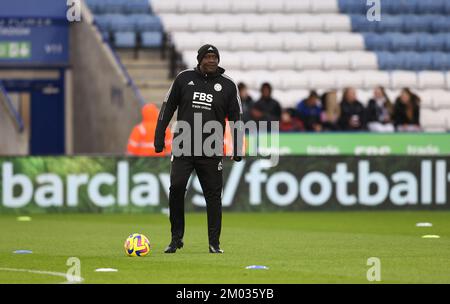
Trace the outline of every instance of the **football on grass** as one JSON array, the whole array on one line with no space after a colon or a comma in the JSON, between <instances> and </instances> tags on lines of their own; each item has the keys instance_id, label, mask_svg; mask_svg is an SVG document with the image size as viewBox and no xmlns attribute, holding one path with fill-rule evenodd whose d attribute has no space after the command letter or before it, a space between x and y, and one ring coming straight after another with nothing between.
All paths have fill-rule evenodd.
<instances>
[{"instance_id":1,"label":"football on grass","mask_svg":"<svg viewBox=\"0 0 450 304\"><path fill-rule=\"evenodd\" d=\"M126 240L124 246L126 255L131 257L138 256L143 257L141 256L146 256L150 251L150 243L148 239L145 235L137 233L134 233L129 236Z\"/></svg>"}]
</instances>

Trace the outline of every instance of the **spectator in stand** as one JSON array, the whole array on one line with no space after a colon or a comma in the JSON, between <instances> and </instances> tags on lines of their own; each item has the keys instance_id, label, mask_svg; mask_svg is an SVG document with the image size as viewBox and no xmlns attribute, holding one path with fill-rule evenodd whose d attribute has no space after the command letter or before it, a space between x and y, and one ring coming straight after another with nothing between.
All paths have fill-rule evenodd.
<instances>
[{"instance_id":1,"label":"spectator in stand","mask_svg":"<svg viewBox=\"0 0 450 304\"><path fill-rule=\"evenodd\" d=\"M365 111L364 107L361 102L357 100L356 92L354 88L345 88L343 94L343 98L340 105L341 113L339 120L339 125L342 130L349 131L359 131L364 130L366 126L365 121Z\"/></svg>"},{"instance_id":2,"label":"spectator in stand","mask_svg":"<svg viewBox=\"0 0 450 304\"><path fill-rule=\"evenodd\" d=\"M384 87L379 86L374 89L373 96L369 101L368 105L366 109L367 125L369 130L375 132L394 132L395 130L392 122L393 114L393 106L386 93Z\"/></svg>"},{"instance_id":3,"label":"spectator in stand","mask_svg":"<svg viewBox=\"0 0 450 304\"><path fill-rule=\"evenodd\" d=\"M241 81L238 85L239 96L240 96L242 106L243 114L243 121L244 123L249 121L250 119L251 121L251 111L254 104L254 102L250 95L248 94L248 90L246 85L242 82Z\"/></svg>"},{"instance_id":4,"label":"spectator in stand","mask_svg":"<svg viewBox=\"0 0 450 304\"><path fill-rule=\"evenodd\" d=\"M318 95L315 91L311 91L308 97L300 102L297 106L297 113L300 119L303 121L305 129L308 131L313 131L318 132L322 131L321 115L322 111L322 107L321 102Z\"/></svg>"},{"instance_id":5,"label":"spectator in stand","mask_svg":"<svg viewBox=\"0 0 450 304\"><path fill-rule=\"evenodd\" d=\"M415 94L411 92L409 88L403 88L400 95L396 100L394 108L394 123L397 131L406 132L414 132L421 131L420 122L420 98Z\"/></svg>"},{"instance_id":6,"label":"spectator in stand","mask_svg":"<svg viewBox=\"0 0 450 304\"><path fill-rule=\"evenodd\" d=\"M290 109L284 109L282 112L280 124L280 131L283 132L295 132L302 131L304 130L304 126L301 120L297 117L296 112L296 110L292 108L288 108Z\"/></svg>"},{"instance_id":7,"label":"spectator in stand","mask_svg":"<svg viewBox=\"0 0 450 304\"><path fill-rule=\"evenodd\" d=\"M339 129L338 122L340 115L340 107L337 100L337 90L326 92L322 95L321 99L323 107L321 118L322 123L322 127L324 131L335 131Z\"/></svg>"},{"instance_id":8,"label":"spectator in stand","mask_svg":"<svg viewBox=\"0 0 450 304\"><path fill-rule=\"evenodd\" d=\"M272 98L272 86L268 83L263 83L261 87L261 97L254 105L251 112L253 119L258 122L261 121L268 121L266 122L275 121L280 121L281 115L281 108L280 103L276 100Z\"/></svg>"}]
</instances>

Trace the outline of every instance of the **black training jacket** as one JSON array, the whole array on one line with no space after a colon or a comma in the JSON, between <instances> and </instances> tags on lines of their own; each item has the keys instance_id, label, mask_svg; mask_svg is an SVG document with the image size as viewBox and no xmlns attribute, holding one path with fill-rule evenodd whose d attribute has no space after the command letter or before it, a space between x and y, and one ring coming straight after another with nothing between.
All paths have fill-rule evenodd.
<instances>
[{"instance_id":1,"label":"black training jacket","mask_svg":"<svg viewBox=\"0 0 450 304\"><path fill-rule=\"evenodd\" d=\"M194 141L194 113L202 113L202 129L206 122L211 121L218 121L222 126L222 130L225 131L226 117L229 121L237 122L242 120L242 107L237 87L233 80L225 74L225 70L219 67L216 73L212 75L203 75L198 68L185 70L178 74L168 92L161 108L155 133L155 147L157 151L164 147L164 142L166 129L175 111L178 109L177 117L177 121L186 121L191 127L192 141ZM242 145L238 146L243 140L237 140L239 136L243 136L242 129L235 130L233 138L234 142L234 151L242 151ZM211 133L204 133L202 137L202 145L206 138L210 137ZM194 142L191 142L191 155L194 155ZM175 132L174 139L183 132L180 132ZM222 143L223 141L223 132L219 134ZM223 156L223 150L220 155L213 156ZM204 156L203 149L201 155Z\"/></svg>"}]
</instances>

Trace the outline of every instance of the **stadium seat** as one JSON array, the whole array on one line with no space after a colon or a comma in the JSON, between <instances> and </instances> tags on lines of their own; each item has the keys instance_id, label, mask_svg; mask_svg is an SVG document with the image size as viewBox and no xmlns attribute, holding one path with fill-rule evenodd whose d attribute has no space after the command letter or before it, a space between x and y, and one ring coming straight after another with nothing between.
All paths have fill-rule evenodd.
<instances>
[{"instance_id":1,"label":"stadium seat","mask_svg":"<svg viewBox=\"0 0 450 304\"><path fill-rule=\"evenodd\" d=\"M390 74L390 87L393 89L401 89L405 87L416 88L417 86L417 76L416 72L398 71L392 71Z\"/></svg>"},{"instance_id":2,"label":"stadium seat","mask_svg":"<svg viewBox=\"0 0 450 304\"><path fill-rule=\"evenodd\" d=\"M347 71L339 71L339 73L336 73L336 84L337 88L342 89L348 87L361 88L363 85L363 78L362 78L360 73L358 73Z\"/></svg>"},{"instance_id":3,"label":"stadium seat","mask_svg":"<svg viewBox=\"0 0 450 304\"><path fill-rule=\"evenodd\" d=\"M244 52L246 53L241 53L241 65L243 69L250 70L254 70L258 69L262 70L266 68L268 65L268 57L264 54L252 52Z\"/></svg>"},{"instance_id":4,"label":"stadium seat","mask_svg":"<svg viewBox=\"0 0 450 304\"><path fill-rule=\"evenodd\" d=\"M375 54L371 52L351 52L350 55L350 68L354 70L374 70L378 69L378 63L376 54Z\"/></svg>"},{"instance_id":5,"label":"stadium seat","mask_svg":"<svg viewBox=\"0 0 450 304\"><path fill-rule=\"evenodd\" d=\"M420 33L422 34L416 34L417 40L417 45L416 49L423 52L428 51L445 51L445 43L446 43L444 35L440 35L426 34Z\"/></svg>"},{"instance_id":6,"label":"stadium seat","mask_svg":"<svg viewBox=\"0 0 450 304\"><path fill-rule=\"evenodd\" d=\"M363 87L367 89L372 89L377 86L382 86L386 88L390 87L390 76L388 72L380 71L363 71L358 74L362 75L363 81Z\"/></svg>"},{"instance_id":7,"label":"stadium seat","mask_svg":"<svg viewBox=\"0 0 450 304\"><path fill-rule=\"evenodd\" d=\"M264 14L282 13L284 9L284 1L273 1L259 0L257 6L257 12Z\"/></svg>"},{"instance_id":8,"label":"stadium seat","mask_svg":"<svg viewBox=\"0 0 450 304\"><path fill-rule=\"evenodd\" d=\"M155 32L162 31L162 25L161 21L158 16L150 15L133 15L131 16L134 20L135 27L138 32Z\"/></svg>"},{"instance_id":9,"label":"stadium seat","mask_svg":"<svg viewBox=\"0 0 450 304\"><path fill-rule=\"evenodd\" d=\"M256 50L263 51L273 51L282 50L284 45L284 39L282 36L270 33L257 33L259 34L255 34L256 42Z\"/></svg>"},{"instance_id":10,"label":"stadium seat","mask_svg":"<svg viewBox=\"0 0 450 304\"><path fill-rule=\"evenodd\" d=\"M383 33L388 32L402 32L403 30L403 23L408 21L406 19L404 22L404 18L400 16L388 15L385 16L384 15L381 22L371 22L377 24L376 30L379 32Z\"/></svg>"},{"instance_id":11,"label":"stadium seat","mask_svg":"<svg viewBox=\"0 0 450 304\"><path fill-rule=\"evenodd\" d=\"M229 49L230 41L230 37L227 35L217 35L217 33L213 32L205 32L201 34L201 45L208 44L212 44L216 46L219 50L227 50ZM200 45L198 45L195 49L197 51Z\"/></svg>"},{"instance_id":12,"label":"stadium seat","mask_svg":"<svg viewBox=\"0 0 450 304\"><path fill-rule=\"evenodd\" d=\"M441 132L445 131L447 128L447 120L445 116L439 111L435 111L427 109L422 109L420 113L420 123L423 128L428 131L432 131Z\"/></svg>"},{"instance_id":13,"label":"stadium seat","mask_svg":"<svg viewBox=\"0 0 450 304\"><path fill-rule=\"evenodd\" d=\"M217 20L215 16L206 16L198 14L192 14L189 16L190 22L190 30L193 32L211 32L216 31L216 26Z\"/></svg>"},{"instance_id":14,"label":"stadium seat","mask_svg":"<svg viewBox=\"0 0 450 304\"><path fill-rule=\"evenodd\" d=\"M242 14L243 13L253 13L257 11L258 4L258 0L244 0L246 1L238 0L231 0L231 9L232 13Z\"/></svg>"},{"instance_id":15,"label":"stadium seat","mask_svg":"<svg viewBox=\"0 0 450 304\"><path fill-rule=\"evenodd\" d=\"M268 68L271 70L291 70L295 68L296 64L296 58L295 53L272 52L269 52L268 54L267 52L268 60Z\"/></svg>"},{"instance_id":16,"label":"stadium seat","mask_svg":"<svg viewBox=\"0 0 450 304\"><path fill-rule=\"evenodd\" d=\"M319 88L324 89L336 89L337 85L337 74L331 72L315 71L310 71L312 72L308 72L309 84L309 89L315 89Z\"/></svg>"},{"instance_id":17,"label":"stadium seat","mask_svg":"<svg viewBox=\"0 0 450 304\"><path fill-rule=\"evenodd\" d=\"M403 65L402 60L399 60L400 56L396 56L396 54L389 52L378 52L376 53L378 60L378 65L381 70L390 70L401 69Z\"/></svg>"},{"instance_id":18,"label":"stadium seat","mask_svg":"<svg viewBox=\"0 0 450 304\"><path fill-rule=\"evenodd\" d=\"M450 72L446 72L446 86L449 91L450 89Z\"/></svg>"},{"instance_id":19,"label":"stadium seat","mask_svg":"<svg viewBox=\"0 0 450 304\"><path fill-rule=\"evenodd\" d=\"M211 14L221 14L230 13L231 11L231 3L228 1L207 1L204 9L206 13Z\"/></svg>"},{"instance_id":20,"label":"stadium seat","mask_svg":"<svg viewBox=\"0 0 450 304\"><path fill-rule=\"evenodd\" d=\"M388 0L384 0L381 2L382 6L383 13L392 14L414 14L416 9L416 2L418 1L412 0L398 0L394 1Z\"/></svg>"},{"instance_id":21,"label":"stadium seat","mask_svg":"<svg viewBox=\"0 0 450 304\"><path fill-rule=\"evenodd\" d=\"M366 12L366 3L365 1L353 0L338 0L338 5L340 12L342 12L348 14L365 14Z\"/></svg>"},{"instance_id":22,"label":"stadium seat","mask_svg":"<svg viewBox=\"0 0 450 304\"><path fill-rule=\"evenodd\" d=\"M148 0L129 0L125 3L124 8L125 6L125 12L128 14L147 14L151 13L151 9Z\"/></svg>"},{"instance_id":23,"label":"stadium seat","mask_svg":"<svg viewBox=\"0 0 450 304\"><path fill-rule=\"evenodd\" d=\"M162 32L158 32L144 32L141 34L142 40L142 46L148 48L158 48L162 46L163 42L163 36Z\"/></svg>"},{"instance_id":24,"label":"stadium seat","mask_svg":"<svg viewBox=\"0 0 450 304\"><path fill-rule=\"evenodd\" d=\"M436 52L432 53L428 53L432 55L432 69L435 70L446 71L450 70L450 54L448 54L441 52Z\"/></svg>"},{"instance_id":25,"label":"stadium seat","mask_svg":"<svg viewBox=\"0 0 450 304\"><path fill-rule=\"evenodd\" d=\"M344 15L330 14L326 14L328 15L323 15L323 19L324 21L323 26L323 30L327 32L350 32L351 30L351 24L350 17Z\"/></svg>"},{"instance_id":26,"label":"stadium seat","mask_svg":"<svg viewBox=\"0 0 450 304\"><path fill-rule=\"evenodd\" d=\"M114 45L119 48L132 48L136 46L136 33L134 32L115 32L114 35Z\"/></svg>"},{"instance_id":27,"label":"stadium seat","mask_svg":"<svg viewBox=\"0 0 450 304\"><path fill-rule=\"evenodd\" d=\"M419 15L408 15L404 21L403 24L403 31L407 33L422 32L427 32L431 31L431 26L430 21L429 19Z\"/></svg>"},{"instance_id":28,"label":"stadium seat","mask_svg":"<svg viewBox=\"0 0 450 304\"><path fill-rule=\"evenodd\" d=\"M298 18L297 23L297 31L304 32L320 32L323 30L324 22L323 18L319 15L313 15L305 14Z\"/></svg>"},{"instance_id":29,"label":"stadium seat","mask_svg":"<svg viewBox=\"0 0 450 304\"><path fill-rule=\"evenodd\" d=\"M104 0L96 3L96 12L100 14L119 14L124 12L127 2L126 0Z\"/></svg>"},{"instance_id":30,"label":"stadium seat","mask_svg":"<svg viewBox=\"0 0 450 304\"><path fill-rule=\"evenodd\" d=\"M318 33L311 33L310 36L310 49L313 51L332 51L337 50L337 38L335 35L331 34L327 35L328 34Z\"/></svg>"},{"instance_id":31,"label":"stadium seat","mask_svg":"<svg viewBox=\"0 0 450 304\"><path fill-rule=\"evenodd\" d=\"M403 51L412 51L416 49L417 41L417 35L411 34L409 35L393 33L394 34L384 34L386 35L389 42L390 50L394 52Z\"/></svg>"},{"instance_id":32,"label":"stadium seat","mask_svg":"<svg viewBox=\"0 0 450 304\"><path fill-rule=\"evenodd\" d=\"M152 0L151 3L152 10L156 13L161 14L170 13L168 14L173 14L177 13L179 1L177 0Z\"/></svg>"},{"instance_id":33,"label":"stadium seat","mask_svg":"<svg viewBox=\"0 0 450 304\"><path fill-rule=\"evenodd\" d=\"M313 0L305 0L301 1L293 0L285 0L284 7L284 13L290 14L307 13L311 12L311 2L315 1Z\"/></svg>"},{"instance_id":34,"label":"stadium seat","mask_svg":"<svg viewBox=\"0 0 450 304\"><path fill-rule=\"evenodd\" d=\"M217 20L217 30L223 32L242 32L244 27L244 19L240 16L242 15L218 15Z\"/></svg>"},{"instance_id":35,"label":"stadium seat","mask_svg":"<svg viewBox=\"0 0 450 304\"><path fill-rule=\"evenodd\" d=\"M398 57L402 57L398 59L402 62L402 69L409 70L419 71L424 70L431 70L433 69L432 60L432 53L405 52L400 52L395 54Z\"/></svg>"},{"instance_id":36,"label":"stadium seat","mask_svg":"<svg viewBox=\"0 0 450 304\"><path fill-rule=\"evenodd\" d=\"M364 33L364 38L365 44L368 50L379 51L385 51L389 50L390 46L390 42L387 36L385 35L380 35L373 33L366 33L365 35Z\"/></svg>"},{"instance_id":37,"label":"stadium seat","mask_svg":"<svg viewBox=\"0 0 450 304\"><path fill-rule=\"evenodd\" d=\"M191 0L187 1L179 1L178 6L178 10L180 13L187 14L198 13L202 13L204 12L206 8L205 1L203 0Z\"/></svg>"},{"instance_id":38,"label":"stadium seat","mask_svg":"<svg viewBox=\"0 0 450 304\"><path fill-rule=\"evenodd\" d=\"M174 33L181 32L185 32L189 30L190 28L190 20L187 18L182 18L175 14L162 14L164 15L160 15L161 20L164 28L166 31Z\"/></svg>"},{"instance_id":39,"label":"stadium seat","mask_svg":"<svg viewBox=\"0 0 450 304\"><path fill-rule=\"evenodd\" d=\"M310 42L311 38L309 34L307 34L285 33L287 34L279 34L283 36L284 42L284 50L289 51L303 51L310 50Z\"/></svg>"},{"instance_id":40,"label":"stadium seat","mask_svg":"<svg viewBox=\"0 0 450 304\"><path fill-rule=\"evenodd\" d=\"M282 77L282 83L281 87L285 90L292 90L302 88L308 88L309 83L308 82L308 77L306 73L302 73L286 72L287 73L283 73L284 77Z\"/></svg>"},{"instance_id":41,"label":"stadium seat","mask_svg":"<svg viewBox=\"0 0 450 304\"><path fill-rule=\"evenodd\" d=\"M228 71L228 69L235 70L239 70L243 68L241 64L243 59L241 55L241 53L225 52L221 52L220 57L221 57L220 64L226 68Z\"/></svg>"},{"instance_id":42,"label":"stadium seat","mask_svg":"<svg viewBox=\"0 0 450 304\"><path fill-rule=\"evenodd\" d=\"M441 72L431 71L423 71L418 73L418 88L421 89L441 89L445 88L445 74Z\"/></svg>"},{"instance_id":43,"label":"stadium seat","mask_svg":"<svg viewBox=\"0 0 450 304\"><path fill-rule=\"evenodd\" d=\"M299 18L297 15L289 15L275 14L271 14L269 17L271 27L271 31L276 32L289 32L296 31L297 27L297 23Z\"/></svg>"},{"instance_id":44,"label":"stadium seat","mask_svg":"<svg viewBox=\"0 0 450 304\"><path fill-rule=\"evenodd\" d=\"M271 84L273 88L277 88L281 87L282 83L282 78L283 76L278 73L271 73L268 71L263 71L265 72L258 73L254 76L256 80L257 86L260 87L263 83L267 82Z\"/></svg>"},{"instance_id":45,"label":"stadium seat","mask_svg":"<svg viewBox=\"0 0 450 304\"><path fill-rule=\"evenodd\" d=\"M359 34L349 33L334 33L332 34L335 38L336 36L337 44L337 50L342 51L361 51L365 50L365 45L363 36Z\"/></svg>"},{"instance_id":46,"label":"stadium seat","mask_svg":"<svg viewBox=\"0 0 450 304\"><path fill-rule=\"evenodd\" d=\"M339 9L338 4L336 0L322 0L318 1L311 1L310 6L310 11L315 14L332 13L338 13ZM272 1L275 2L279 2L277 1Z\"/></svg>"},{"instance_id":47,"label":"stadium seat","mask_svg":"<svg viewBox=\"0 0 450 304\"><path fill-rule=\"evenodd\" d=\"M201 37L199 35L195 35L188 33L173 33L172 38L175 43L180 51L193 50L198 50L199 46L200 44L201 46L202 41Z\"/></svg>"},{"instance_id":48,"label":"stadium seat","mask_svg":"<svg viewBox=\"0 0 450 304\"><path fill-rule=\"evenodd\" d=\"M232 35L232 37L229 45L229 49L234 50L252 50L256 49L256 39L255 35L251 35L239 33Z\"/></svg>"},{"instance_id":49,"label":"stadium seat","mask_svg":"<svg viewBox=\"0 0 450 304\"><path fill-rule=\"evenodd\" d=\"M421 1L417 1L416 8L416 13L421 14L441 14L444 10L445 12L445 4L446 0L419 0Z\"/></svg>"},{"instance_id":50,"label":"stadium seat","mask_svg":"<svg viewBox=\"0 0 450 304\"><path fill-rule=\"evenodd\" d=\"M322 58L322 68L325 70L348 70L350 67L350 57L349 53L345 52L325 52L321 54Z\"/></svg>"},{"instance_id":51,"label":"stadium seat","mask_svg":"<svg viewBox=\"0 0 450 304\"><path fill-rule=\"evenodd\" d=\"M243 22L244 26L243 30L249 32L265 32L270 31L270 23L265 16L257 15L244 15L243 17L244 21Z\"/></svg>"},{"instance_id":52,"label":"stadium seat","mask_svg":"<svg viewBox=\"0 0 450 304\"><path fill-rule=\"evenodd\" d=\"M444 32L450 32L450 18L447 16L432 16L434 17L431 22L431 31L435 33Z\"/></svg>"},{"instance_id":53,"label":"stadium seat","mask_svg":"<svg viewBox=\"0 0 450 304\"><path fill-rule=\"evenodd\" d=\"M318 70L322 68L322 57L320 54L313 52L296 52L296 68L301 71L306 70L313 70L317 69Z\"/></svg>"}]
</instances>

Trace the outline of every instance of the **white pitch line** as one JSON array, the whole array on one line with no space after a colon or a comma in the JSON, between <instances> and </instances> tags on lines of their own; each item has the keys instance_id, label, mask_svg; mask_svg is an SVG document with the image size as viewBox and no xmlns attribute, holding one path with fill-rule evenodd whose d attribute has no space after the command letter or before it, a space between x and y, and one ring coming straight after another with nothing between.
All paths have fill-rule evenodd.
<instances>
[{"instance_id":1,"label":"white pitch line","mask_svg":"<svg viewBox=\"0 0 450 304\"><path fill-rule=\"evenodd\" d=\"M58 272L45 271L39 270L24 269L8 268L1 268L0 266L0 271L22 272L24 272L36 274L48 275L62 277L66 279L67 279L67 274ZM85 280L84 279L84 278L76 276L73 276L75 280L74 282L70 282L68 281L62 282L63 284L72 283L79 283Z\"/></svg>"}]
</instances>

